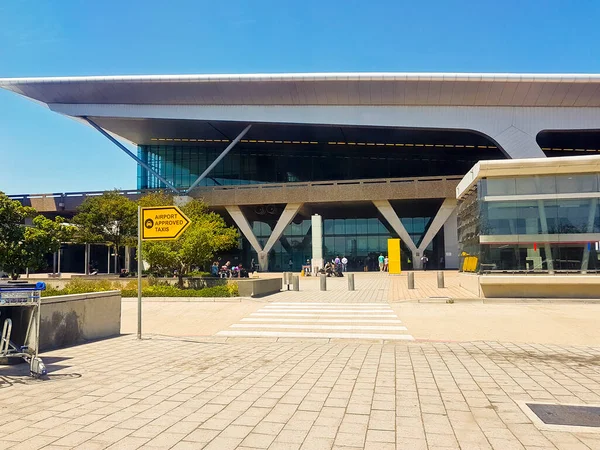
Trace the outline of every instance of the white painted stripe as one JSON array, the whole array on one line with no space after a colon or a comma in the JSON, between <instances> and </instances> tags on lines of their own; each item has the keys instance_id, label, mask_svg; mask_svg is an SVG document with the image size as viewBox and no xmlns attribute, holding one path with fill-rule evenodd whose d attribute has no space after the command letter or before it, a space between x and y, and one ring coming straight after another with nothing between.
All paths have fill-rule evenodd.
<instances>
[{"instance_id":1,"label":"white painted stripe","mask_svg":"<svg viewBox=\"0 0 600 450\"><path fill-rule=\"evenodd\" d=\"M385 326L377 325L373 326L367 325L313 325L307 324L303 325L293 324L258 324L234 324L229 328L244 328L289 329L325 330L365 331L405 331L408 329L403 326Z\"/></svg>"},{"instance_id":2,"label":"white painted stripe","mask_svg":"<svg viewBox=\"0 0 600 450\"><path fill-rule=\"evenodd\" d=\"M270 312L280 312L284 313L291 312L316 312L328 314L329 313L353 313L357 314L374 313L393 313L393 310L375 310L371 309L367 310L362 310L340 309L336 310L318 309L279 309L281 308L273 309L269 309L263 308L259 311Z\"/></svg>"},{"instance_id":3,"label":"white painted stripe","mask_svg":"<svg viewBox=\"0 0 600 450\"><path fill-rule=\"evenodd\" d=\"M290 305L286 305L275 303L264 306L267 308L315 308L334 309L347 308L359 310L366 309L391 309L390 305L376 305L372 304L370 305L354 306L350 304L340 305L332 305L328 304L312 305L314 304L308 305L298 304Z\"/></svg>"},{"instance_id":4,"label":"white painted stripe","mask_svg":"<svg viewBox=\"0 0 600 450\"><path fill-rule=\"evenodd\" d=\"M268 318L244 318L240 321L263 322L307 322L307 320L310 320L311 323L347 323L351 324L356 323L389 324L399 324L403 322L398 319L329 319L322 319L318 318L314 319L299 319L279 318Z\"/></svg>"},{"instance_id":5,"label":"white painted stripe","mask_svg":"<svg viewBox=\"0 0 600 450\"><path fill-rule=\"evenodd\" d=\"M318 302L274 302L270 305L300 305L321 306L325 305L330 306L334 306L338 305L343 306L373 306L378 307L382 306L385 307L389 307L389 304L385 303L340 303Z\"/></svg>"},{"instance_id":6,"label":"white painted stripe","mask_svg":"<svg viewBox=\"0 0 600 450\"><path fill-rule=\"evenodd\" d=\"M276 313L256 312L251 314L251 316L278 317L307 317L314 318L323 317L323 315L312 313L303 314L297 313ZM325 317L332 318L354 318L359 317L362 315L351 314L330 314ZM379 314L368 314L361 317L376 318L397 318L397 315L393 314L377 315Z\"/></svg>"},{"instance_id":7,"label":"white painted stripe","mask_svg":"<svg viewBox=\"0 0 600 450\"><path fill-rule=\"evenodd\" d=\"M357 333L336 333L314 332L295 332L273 331L243 331L225 330L217 333L216 336L237 337L279 337L306 338L361 339L395 340L415 340L411 335L395 334L379 334Z\"/></svg>"}]
</instances>

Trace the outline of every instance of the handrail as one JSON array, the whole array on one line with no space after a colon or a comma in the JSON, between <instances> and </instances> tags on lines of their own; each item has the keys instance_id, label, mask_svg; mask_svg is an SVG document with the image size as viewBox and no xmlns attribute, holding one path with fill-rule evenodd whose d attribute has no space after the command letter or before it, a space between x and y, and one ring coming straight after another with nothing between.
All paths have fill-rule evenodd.
<instances>
[{"instance_id":1,"label":"handrail","mask_svg":"<svg viewBox=\"0 0 600 450\"><path fill-rule=\"evenodd\" d=\"M461 175L453 175L449 176L436 176L405 178L386 178L343 180L330 180L314 181L253 184L237 185L201 186L195 188L196 192L236 190L241 189L245 190L250 189L263 189L304 187L321 186L343 186L351 184L357 185L370 184L413 183L444 181L459 181L464 177ZM110 190L104 191L87 191L60 193L34 194L19 194L7 195L11 200L20 200L42 198L64 198L99 196ZM118 190L117 192L122 195L138 195L165 190L163 189L132 189L130 190Z\"/></svg>"}]
</instances>

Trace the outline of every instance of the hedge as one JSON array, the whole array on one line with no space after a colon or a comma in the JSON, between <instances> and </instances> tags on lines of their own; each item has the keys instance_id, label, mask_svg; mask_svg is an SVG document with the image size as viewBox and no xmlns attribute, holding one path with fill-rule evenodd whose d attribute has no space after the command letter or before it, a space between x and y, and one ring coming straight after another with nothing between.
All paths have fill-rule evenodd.
<instances>
[{"instance_id":1,"label":"hedge","mask_svg":"<svg viewBox=\"0 0 600 450\"><path fill-rule=\"evenodd\" d=\"M112 290L120 290L122 297L137 297L137 281L133 280L129 281L124 287L120 283L107 280L83 280L73 279L67 283L63 289L58 289L48 286L46 290L41 292L43 297L51 296L102 292ZM157 285L150 285L147 280L143 280L142 289L142 297L234 297L239 295L237 284L229 284L199 289L181 289L175 286L159 284Z\"/></svg>"}]
</instances>

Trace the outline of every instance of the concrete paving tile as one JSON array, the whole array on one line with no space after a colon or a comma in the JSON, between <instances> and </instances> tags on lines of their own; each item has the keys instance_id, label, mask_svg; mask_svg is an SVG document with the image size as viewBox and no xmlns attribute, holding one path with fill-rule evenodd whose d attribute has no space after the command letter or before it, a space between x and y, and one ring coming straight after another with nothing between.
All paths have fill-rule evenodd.
<instances>
[{"instance_id":1,"label":"concrete paving tile","mask_svg":"<svg viewBox=\"0 0 600 450\"><path fill-rule=\"evenodd\" d=\"M246 436L240 445L260 449L267 449L273 442L277 436L274 434L261 434L253 432Z\"/></svg>"},{"instance_id":2,"label":"concrete paving tile","mask_svg":"<svg viewBox=\"0 0 600 450\"><path fill-rule=\"evenodd\" d=\"M164 449L173 447L175 445L186 437L186 434L182 433L163 432L147 442L144 447L151 448L160 448Z\"/></svg>"},{"instance_id":3,"label":"concrete paving tile","mask_svg":"<svg viewBox=\"0 0 600 450\"><path fill-rule=\"evenodd\" d=\"M45 436L37 435L39 436L34 436L19 443L14 442L4 441L6 444L5 446L1 440L0 442L0 448L7 448L21 450L34 450L42 448L53 442L58 439L55 437Z\"/></svg>"},{"instance_id":4,"label":"concrete paving tile","mask_svg":"<svg viewBox=\"0 0 600 450\"><path fill-rule=\"evenodd\" d=\"M334 439L318 438L307 438L301 446L301 450L329 450L333 447Z\"/></svg>"},{"instance_id":5,"label":"concrete paving tile","mask_svg":"<svg viewBox=\"0 0 600 450\"><path fill-rule=\"evenodd\" d=\"M79 431L75 431L53 442L54 445L63 446L70 446L72 447L81 445L88 440L92 439L97 435L94 433Z\"/></svg>"},{"instance_id":6,"label":"concrete paving tile","mask_svg":"<svg viewBox=\"0 0 600 450\"><path fill-rule=\"evenodd\" d=\"M337 446L346 446L351 447L353 446L360 447L364 446L365 438L366 438L365 434L361 433L338 432L335 439L334 444Z\"/></svg>"},{"instance_id":7,"label":"concrete paving tile","mask_svg":"<svg viewBox=\"0 0 600 450\"><path fill-rule=\"evenodd\" d=\"M133 450L144 447L149 440L148 438L144 438L128 436L111 445L108 449L113 450Z\"/></svg>"}]
</instances>

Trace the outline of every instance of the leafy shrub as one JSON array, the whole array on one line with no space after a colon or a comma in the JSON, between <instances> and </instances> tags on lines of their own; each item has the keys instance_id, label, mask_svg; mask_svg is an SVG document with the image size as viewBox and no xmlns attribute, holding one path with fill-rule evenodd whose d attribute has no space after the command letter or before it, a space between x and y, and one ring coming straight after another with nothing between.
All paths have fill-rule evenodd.
<instances>
[{"instance_id":1,"label":"leafy shrub","mask_svg":"<svg viewBox=\"0 0 600 450\"><path fill-rule=\"evenodd\" d=\"M165 283L150 284L148 280L142 280L142 295L145 297L234 297L239 295L237 284L229 284L210 287L205 287L201 289L182 289ZM108 280L87 280L71 279L63 289L58 289L48 286L46 290L42 292L43 297L62 295L78 294L94 292L102 292L112 290L121 290L122 297L137 297L137 280L129 280L124 286L117 282L112 282Z\"/></svg>"},{"instance_id":2,"label":"leafy shrub","mask_svg":"<svg viewBox=\"0 0 600 450\"><path fill-rule=\"evenodd\" d=\"M211 273L210 272L198 271L192 271L188 273L185 275L188 277L211 277Z\"/></svg>"},{"instance_id":3,"label":"leafy shrub","mask_svg":"<svg viewBox=\"0 0 600 450\"><path fill-rule=\"evenodd\" d=\"M145 297L234 297L239 295L237 284L232 284L228 285L224 285L204 288L199 290L195 289L181 289L175 286L150 286L142 289L142 296ZM137 297L137 289L121 290L122 297Z\"/></svg>"}]
</instances>

